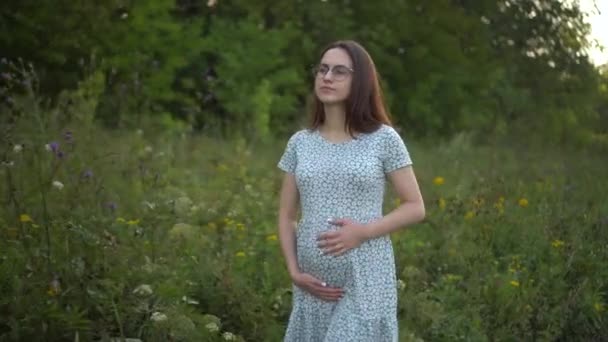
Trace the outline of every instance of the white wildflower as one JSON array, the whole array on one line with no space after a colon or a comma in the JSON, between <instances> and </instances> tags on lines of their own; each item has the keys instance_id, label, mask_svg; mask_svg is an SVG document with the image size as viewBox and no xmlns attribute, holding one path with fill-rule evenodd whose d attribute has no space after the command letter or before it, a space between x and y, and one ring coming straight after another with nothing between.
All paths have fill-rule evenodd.
<instances>
[{"instance_id":1,"label":"white wildflower","mask_svg":"<svg viewBox=\"0 0 608 342\"><path fill-rule=\"evenodd\" d=\"M52 149L50 145L51 144L45 144L45 147L44 145L45 150L50 151L52 151Z\"/></svg>"},{"instance_id":2,"label":"white wildflower","mask_svg":"<svg viewBox=\"0 0 608 342\"><path fill-rule=\"evenodd\" d=\"M148 147L147 145L144 149L144 152L149 153L150 153L154 150L153 149L152 147L148 145Z\"/></svg>"},{"instance_id":3,"label":"white wildflower","mask_svg":"<svg viewBox=\"0 0 608 342\"><path fill-rule=\"evenodd\" d=\"M18 153L22 151L23 149L23 145L17 144L15 146L14 144L13 151L16 153Z\"/></svg>"},{"instance_id":4,"label":"white wildflower","mask_svg":"<svg viewBox=\"0 0 608 342\"><path fill-rule=\"evenodd\" d=\"M207 324L206 323L205 328L210 332L215 332L219 331L219 327L216 322L211 322Z\"/></svg>"},{"instance_id":5,"label":"white wildflower","mask_svg":"<svg viewBox=\"0 0 608 342\"><path fill-rule=\"evenodd\" d=\"M2 161L2 165L8 167L10 167L14 166L14 161Z\"/></svg>"},{"instance_id":6,"label":"white wildflower","mask_svg":"<svg viewBox=\"0 0 608 342\"><path fill-rule=\"evenodd\" d=\"M158 312L154 312L151 317L150 319L153 321L158 322L162 321L166 321L168 318L164 313Z\"/></svg>"},{"instance_id":7,"label":"white wildflower","mask_svg":"<svg viewBox=\"0 0 608 342\"><path fill-rule=\"evenodd\" d=\"M199 302L186 296L183 296L182 299L182 301L188 303L186 304L198 305L199 303Z\"/></svg>"},{"instance_id":8,"label":"white wildflower","mask_svg":"<svg viewBox=\"0 0 608 342\"><path fill-rule=\"evenodd\" d=\"M153 292L152 288L150 285L146 284L141 284L133 290L133 294L134 294L142 296L147 296L152 294Z\"/></svg>"},{"instance_id":9,"label":"white wildflower","mask_svg":"<svg viewBox=\"0 0 608 342\"><path fill-rule=\"evenodd\" d=\"M233 333L229 332L224 332L222 336L224 340L229 341L234 341L236 340L236 336Z\"/></svg>"},{"instance_id":10,"label":"white wildflower","mask_svg":"<svg viewBox=\"0 0 608 342\"><path fill-rule=\"evenodd\" d=\"M400 279L398 281L398 288L401 292L402 291L405 289L406 285L404 281Z\"/></svg>"},{"instance_id":11,"label":"white wildflower","mask_svg":"<svg viewBox=\"0 0 608 342\"><path fill-rule=\"evenodd\" d=\"M62 190L64 186L64 184L58 181L53 181L52 183L53 187L54 187L59 190Z\"/></svg>"}]
</instances>

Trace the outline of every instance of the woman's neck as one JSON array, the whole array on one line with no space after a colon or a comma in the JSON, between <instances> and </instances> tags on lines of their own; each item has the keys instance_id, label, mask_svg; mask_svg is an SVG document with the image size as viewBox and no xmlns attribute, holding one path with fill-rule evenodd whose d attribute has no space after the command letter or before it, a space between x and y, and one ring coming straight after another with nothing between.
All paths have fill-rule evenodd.
<instances>
[{"instance_id":1,"label":"woman's neck","mask_svg":"<svg viewBox=\"0 0 608 342\"><path fill-rule=\"evenodd\" d=\"M343 104L333 104L331 105L325 105L324 108L325 118L324 122L322 126L324 132L332 134L339 134L346 133L345 126L345 109Z\"/></svg>"}]
</instances>

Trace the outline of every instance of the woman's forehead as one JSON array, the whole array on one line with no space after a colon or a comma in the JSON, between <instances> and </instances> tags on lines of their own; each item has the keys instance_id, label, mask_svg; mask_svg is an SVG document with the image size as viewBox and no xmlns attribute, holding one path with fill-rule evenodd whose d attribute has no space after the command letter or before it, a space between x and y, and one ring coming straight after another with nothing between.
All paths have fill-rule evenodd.
<instances>
[{"instance_id":1,"label":"woman's forehead","mask_svg":"<svg viewBox=\"0 0 608 342\"><path fill-rule=\"evenodd\" d=\"M334 65L344 65L348 67L352 67L352 62L350 57L347 52L340 48L332 48L325 52L321 60L321 64Z\"/></svg>"}]
</instances>

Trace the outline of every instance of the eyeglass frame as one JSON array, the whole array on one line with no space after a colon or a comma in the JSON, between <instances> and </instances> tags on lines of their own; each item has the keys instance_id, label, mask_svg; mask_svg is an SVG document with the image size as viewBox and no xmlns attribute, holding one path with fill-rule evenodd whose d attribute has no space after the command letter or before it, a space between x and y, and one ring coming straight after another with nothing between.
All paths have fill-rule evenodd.
<instances>
[{"instance_id":1,"label":"eyeglass frame","mask_svg":"<svg viewBox=\"0 0 608 342\"><path fill-rule=\"evenodd\" d=\"M341 64L337 64L332 66L322 63L313 66L311 71L312 71L314 77L316 78L320 76L325 77L330 71L334 80L340 82L346 80L347 76L354 74L354 69L350 67ZM337 74L333 72L338 67L346 69L348 73L343 75L343 79L340 75L337 78ZM328 69L322 73L320 69L324 66Z\"/></svg>"}]
</instances>

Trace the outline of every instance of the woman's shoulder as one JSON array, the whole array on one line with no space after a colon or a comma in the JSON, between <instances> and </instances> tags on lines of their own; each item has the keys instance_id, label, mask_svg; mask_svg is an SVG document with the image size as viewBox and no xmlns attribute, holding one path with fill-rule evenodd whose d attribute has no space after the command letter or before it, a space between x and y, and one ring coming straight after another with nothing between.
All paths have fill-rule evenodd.
<instances>
[{"instance_id":1,"label":"woman's shoulder","mask_svg":"<svg viewBox=\"0 0 608 342\"><path fill-rule=\"evenodd\" d=\"M384 139L389 139L395 136L395 135L399 136L399 134L397 130L392 126L388 124L383 123L379 125L379 126L375 131L371 133L371 135L377 137L375 138Z\"/></svg>"},{"instance_id":2,"label":"woman's shoulder","mask_svg":"<svg viewBox=\"0 0 608 342\"><path fill-rule=\"evenodd\" d=\"M302 129L297 130L293 133L291 135L288 140L289 145L290 144L297 144L301 142L312 134L311 130L308 128L300 128Z\"/></svg>"}]
</instances>

